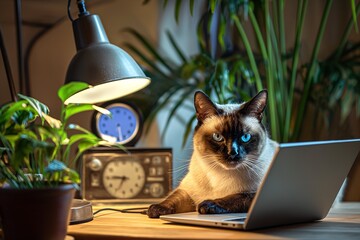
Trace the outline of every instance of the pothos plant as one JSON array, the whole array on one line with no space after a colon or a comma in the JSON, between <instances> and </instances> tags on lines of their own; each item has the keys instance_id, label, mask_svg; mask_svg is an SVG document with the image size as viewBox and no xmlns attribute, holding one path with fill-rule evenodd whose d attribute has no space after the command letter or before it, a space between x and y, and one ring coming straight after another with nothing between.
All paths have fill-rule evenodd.
<instances>
[{"instance_id":1,"label":"pothos plant","mask_svg":"<svg viewBox=\"0 0 360 240\"><path fill-rule=\"evenodd\" d=\"M65 105L64 102L70 95L89 87L86 83L74 82L63 86L58 90L58 95L62 102L61 114L60 119L56 119L50 116L48 107L44 104L33 98L18 94L19 100L3 105L0 109L0 184L6 182L10 187L19 189L38 188L65 183L73 183L76 187L80 180L79 175L75 169L75 165L76 161L86 149L100 145L114 146L114 144L105 141L99 138L91 132L76 124L69 123L69 119L74 115L85 111L96 110L106 114L111 114L106 110L91 104L71 104ZM76 154L72 153L75 147L77 149Z\"/></svg>"}]
</instances>

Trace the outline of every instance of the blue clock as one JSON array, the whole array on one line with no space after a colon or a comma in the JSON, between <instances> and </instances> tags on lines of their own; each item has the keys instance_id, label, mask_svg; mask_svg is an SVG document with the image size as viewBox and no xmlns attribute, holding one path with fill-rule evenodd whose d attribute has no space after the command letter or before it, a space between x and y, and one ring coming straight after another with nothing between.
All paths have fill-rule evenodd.
<instances>
[{"instance_id":1,"label":"blue clock","mask_svg":"<svg viewBox=\"0 0 360 240\"><path fill-rule=\"evenodd\" d=\"M101 106L111 112L111 115L107 115L99 113L96 113L94 117L93 127L97 135L103 139L112 142L116 142L122 144L126 146L133 146L137 142L141 135L142 125L142 119L141 114L139 109L132 105L125 103L116 102Z\"/></svg>"}]
</instances>

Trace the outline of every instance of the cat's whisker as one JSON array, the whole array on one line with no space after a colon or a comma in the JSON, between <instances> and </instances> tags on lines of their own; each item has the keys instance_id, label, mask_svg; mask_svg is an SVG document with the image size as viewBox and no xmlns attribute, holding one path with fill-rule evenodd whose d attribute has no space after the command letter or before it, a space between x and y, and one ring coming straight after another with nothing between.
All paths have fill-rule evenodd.
<instances>
[{"instance_id":1,"label":"cat's whisker","mask_svg":"<svg viewBox=\"0 0 360 240\"><path fill-rule=\"evenodd\" d=\"M251 163L252 162L249 162L245 161L241 164L246 167L246 168L249 172L251 171L257 178L261 178L262 176L260 175L259 166L256 165Z\"/></svg>"},{"instance_id":2,"label":"cat's whisker","mask_svg":"<svg viewBox=\"0 0 360 240\"><path fill-rule=\"evenodd\" d=\"M195 93L194 103L198 122L193 134L192 147L188 144L186 149L194 151L190 160L173 169L173 173L187 173L178 186L164 201L148 211L150 217L158 217L160 212L173 213L174 209L181 211L195 210L194 206L208 199L216 201L226 198L228 203L224 207L230 211L235 212L243 211L248 206L244 206L240 209L238 204L232 204L238 200L240 194L246 191L256 191L269 165L271 157L267 152L273 152L274 144L269 138L265 129L261 122L267 99L267 92L263 91L247 102L240 104L219 104L212 102L208 96L201 92Z\"/></svg>"},{"instance_id":3,"label":"cat's whisker","mask_svg":"<svg viewBox=\"0 0 360 240\"><path fill-rule=\"evenodd\" d=\"M250 174L249 167L246 165L248 164L241 164L241 169L243 169L245 170L249 178L251 177L251 172ZM236 169L241 173L243 173L243 171L239 171L241 170L238 168Z\"/></svg>"},{"instance_id":4,"label":"cat's whisker","mask_svg":"<svg viewBox=\"0 0 360 240\"><path fill-rule=\"evenodd\" d=\"M181 173L181 174L187 171L188 170L188 166L181 166L183 167L178 167L174 169L170 172L172 172L172 174L177 173Z\"/></svg>"}]
</instances>

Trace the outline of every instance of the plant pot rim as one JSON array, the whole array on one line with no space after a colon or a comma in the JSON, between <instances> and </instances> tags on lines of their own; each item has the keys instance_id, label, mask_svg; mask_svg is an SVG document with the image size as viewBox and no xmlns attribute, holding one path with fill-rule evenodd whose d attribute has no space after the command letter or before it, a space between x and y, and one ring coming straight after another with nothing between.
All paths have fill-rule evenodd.
<instances>
[{"instance_id":1,"label":"plant pot rim","mask_svg":"<svg viewBox=\"0 0 360 240\"><path fill-rule=\"evenodd\" d=\"M74 188L77 188L71 183L55 183L57 184L48 185L44 185L31 188L29 187L23 188L19 188L13 187L9 185L5 185L1 187L0 188L1 189L7 191L32 191L36 190L40 191L41 190L58 189L62 189L66 190Z\"/></svg>"}]
</instances>

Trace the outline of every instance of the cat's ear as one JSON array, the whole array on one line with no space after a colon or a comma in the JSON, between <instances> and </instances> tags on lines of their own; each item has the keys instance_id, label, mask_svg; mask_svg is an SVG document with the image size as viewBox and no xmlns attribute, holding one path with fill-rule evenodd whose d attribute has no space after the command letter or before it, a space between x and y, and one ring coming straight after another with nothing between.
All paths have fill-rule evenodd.
<instances>
[{"instance_id":1,"label":"cat's ear","mask_svg":"<svg viewBox=\"0 0 360 240\"><path fill-rule=\"evenodd\" d=\"M194 104L196 111L196 116L199 122L203 122L205 119L214 115L218 115L218 110L216 106L215 105L206 94L201 91L196 91L194 97Z\"/></svg>"},{"instance_id":2,"label":"cat's ear","mask_svg":"<svg viewBox=\"0 0 360 240\"><path fill-rule=\"evenodd\" d=\"M254 97L251 100L244 104L243 108L241 108L240 112L249 116L257 118L259 121L260 122L261 121L263 116L263 112L266 106L267 100L267 94L268 96L267 90L262 90Z\"/></svg>"}]
</instances>

